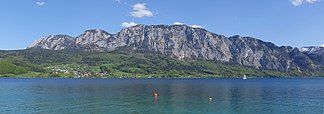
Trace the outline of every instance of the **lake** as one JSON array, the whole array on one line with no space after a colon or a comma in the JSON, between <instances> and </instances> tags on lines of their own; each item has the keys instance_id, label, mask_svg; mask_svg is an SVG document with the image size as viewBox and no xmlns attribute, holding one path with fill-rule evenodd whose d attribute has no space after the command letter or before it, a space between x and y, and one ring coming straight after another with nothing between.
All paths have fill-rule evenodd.
<instances>
[{"instance_id":1,"label":"lake","mask_svg":"<svg viewBox=\"0 0 324 114\"><path fill-rule=\"evenodd\" d=\"M247 114L255 113L260 114L289 113L304 114L324 114L324 78L304 79L249 79L245 80L241 79L16 79L4 78L0 80L0 113L94 113L183 113L187 114L192 113L197 114L206 113ZM158 97L153 96L154 92L158 92Z\"/></svg>"}]
</instances>

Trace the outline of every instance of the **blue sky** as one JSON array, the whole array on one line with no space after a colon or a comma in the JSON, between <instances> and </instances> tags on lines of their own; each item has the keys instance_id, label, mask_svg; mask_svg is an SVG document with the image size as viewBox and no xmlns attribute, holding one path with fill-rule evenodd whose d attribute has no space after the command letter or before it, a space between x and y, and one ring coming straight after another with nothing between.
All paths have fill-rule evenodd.
<instances>
[{"instance_id":1,"label":"blue sky","mask_svg":"<svg viewBox=\"0 0 324 114\"><path fill-rule=\"evenodd\" d=\"M227 36L238 35L255 37L265 41L272 42L279 46L284 45L288 45L296 47L324 44L324 1L314 0L0 0L0 50L4 50L23 49L36 40L52 34L66 34L72 36L77 36L86 30L98 28L105 30L110 33L116 33L126 26L138 24L154 25L161 24L171 25L177 22L192 26L202 27L212 32Z\"/></svg>"}]
</instances>

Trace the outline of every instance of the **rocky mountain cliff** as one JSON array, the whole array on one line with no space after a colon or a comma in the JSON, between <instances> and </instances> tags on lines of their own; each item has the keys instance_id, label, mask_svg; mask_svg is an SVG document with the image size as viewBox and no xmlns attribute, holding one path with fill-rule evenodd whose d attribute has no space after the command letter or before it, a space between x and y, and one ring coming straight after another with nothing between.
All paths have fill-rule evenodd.
<instances>
[{"instance_id":1,"label":"rocky mountain cliff","mask_svg":"<svg viewBox=\"0 0 324 114\"><path fill-rule=\"evenodd\" d=\"M302 52L309 57L317 64L319 64L323 66L324 64L324 45L320 45L322 46L317 46L303 47L299 49Z\"/></svg>"},{"instance_id":2,"label":"rocky mountain cliff","mask_svg":"<svg viewBox=\"0 0 324 114\"><path fill-rule=\"evenodd\" d=\"M312 46L299 48L300 51L308 54L318 54L323 55L324 53L324 45L320 45L322 46Z\"/></svg>"},{"instance_id":3,"label":"rocky mountain cliff","mask_svg":"<svg viewBox=\"0 0 324 114\"><path fill-rule=\"evenodd\" d=\"M110 34L102 30L97 29L95 30L87 30L82 34L74 38L66 35L53 35L43 38L29 46L27 48L46 49L55 50L74 49L88 51L92 51L107 52L115 50L121 47L126 47L132 50L144 52L155 52L166 55L181 60L190 60L201 59L212 60L260 68L271 69L281 71L296 70L301 71L311 69L322 69L324 65L323 62L323 53L314 55L298 50L300 49L287 46L283 46L279 47L272 43L263 41L250 37L235 36L227 37L213 33L201 28L195 28L184 25L174 25L170 26L166 25L153 25L149 26L143 25L136 25L122 30L116 34Z\"/></svg>"}]
</instances>

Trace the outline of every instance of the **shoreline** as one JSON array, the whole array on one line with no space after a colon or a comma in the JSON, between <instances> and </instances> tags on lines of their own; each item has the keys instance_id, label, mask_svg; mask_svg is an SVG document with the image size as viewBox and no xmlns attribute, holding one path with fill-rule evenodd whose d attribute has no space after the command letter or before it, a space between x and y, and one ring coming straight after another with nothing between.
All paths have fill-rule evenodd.
<instances>
[{"instance_id":1,"label":"shoreline","mask_svg":"<svg viewBox=\"0 0 324 114\"><path fill-rule=\"evenodd\" d=\"M245 79L240 78L228 77L170 77L166 78L162 77L154 77L150 78L144 77L143 78L129 77L116 78L110 77L88 77L82 78L60 77L0 77L0 79L240 79L244 80ZM324 77L317 77L256 77L248 78L245 80L251 79L311 79L320 78L324 78Z\"/></svg>"}]
</instances>

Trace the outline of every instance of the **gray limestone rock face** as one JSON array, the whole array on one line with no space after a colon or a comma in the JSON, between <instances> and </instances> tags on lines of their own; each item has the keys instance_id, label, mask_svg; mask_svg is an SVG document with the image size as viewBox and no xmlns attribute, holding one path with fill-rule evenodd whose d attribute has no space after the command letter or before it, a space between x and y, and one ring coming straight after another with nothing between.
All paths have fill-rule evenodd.
<instances>
[{"instance_id":1,"label":"gray limestone rock face","mask_svg":"<svg viewBox=\"0 0 324 114\"><path fill-rule=\"evenodd\" d=\"M43 38L29 46L27 48L47 49L54 50L75 49L87 51L91 51L106 52L113 51L121 47L126 47L129 49L144 52L154 52L169 56L179 60L192 60L201 59L218 61L235 63L235 64L247 66L251 66L258 68L272 69L280 71L287 71L291 69L296 70L317 69L323 67L323 48L311 52L313 53L301 51L288 46L283 46L279 47L270 42L266 42L250 37L233 36L228 38L227 37L210 32L202 28L195 28L184 25L153 25L149 26L143 25L138 25L123 29L119 32L115 34L110 34L102 30L97 29L93 30L87 30L82 34L74 38L66 35L53 35Z\"/></svg>"},{"instance_id":2,"label":"gray limestone rock face","mask_svg":"<svg viewBox=\"0 0 324 114\"><path fill-rule=\"evenodd\" d=\"M60 50L67 49L65 48L73 42L73 38L71 36L65 35L52 35L45 37L35 42L26 48L38 48L45 49L56 50Z\"/></svg>"}]
</instances>

